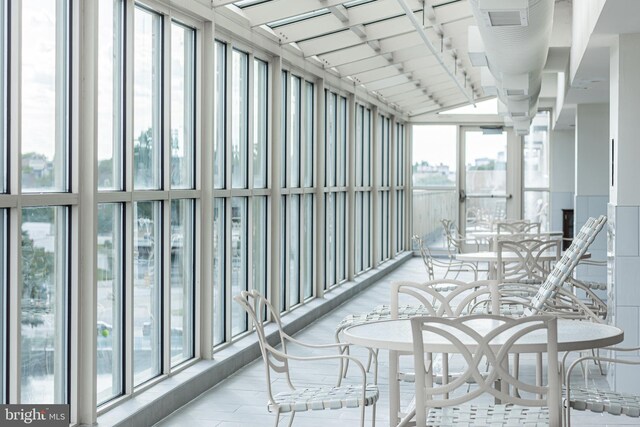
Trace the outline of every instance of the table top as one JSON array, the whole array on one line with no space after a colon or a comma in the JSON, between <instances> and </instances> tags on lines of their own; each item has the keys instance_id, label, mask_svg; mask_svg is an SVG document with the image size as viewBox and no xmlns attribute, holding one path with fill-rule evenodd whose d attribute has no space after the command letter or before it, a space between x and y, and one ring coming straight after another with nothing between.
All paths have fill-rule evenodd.
<instances>
[{"instance_id":1,"label":"table top","mask_svg":"<svg viewBox=\"0 0 640 427\"><path fill-rule=\"evenodd\" d=\"M348 343L370 348L384 349L411 353L413 349L411 325L408 319L378 321L355 325L347 328L343 332L343 339ZM609 325L577 320L558 319L558 351L576 351L611 346L622 342L624 334L620 328ZM512 352L521 353L536 353L546 351L546 330L539 330L524 336L513 345ZM451 343L437 334L424 333L425 350L432 352L442 352L455 353L456 349ZM471 327L483 336L500 324L494 320L484 318L471 320L465 324ZM502 345L509 337L501 333L491 344L497 346ZM472 348L476 342L467 336L457 336L463 344L468 345Z\"/></svg>"},{"instance_id":2,"label":"table top","mask_svg":"<svg viewBox=\"0 0 640 427\"><path fill-rule=\"evenodd\" d=\"M499 233L496 231L471 231L467 233L468 237L483 238L493 238L497 236L508 237L510 233ZM543 231L539 233L512 233L519 236L529 236L534 239L537 236L546 236L544 237L554 236L555 237L563 235L562 231Z\"/></svg>"},{"instance_id":3,"label":"table top","mask_svg":"<svg viewBox=\"0 0 640 427\"><path fill-rule=\"evenodd\" d=\"M473 252L456 254L456 259L461 261L482 262L497 262L498 258L498 251L482 251L480 252ZM502 257L504 261L518 261L522 259L522 256L514 252L504 252ZM540 255L538 259L542 261L551 261L556 259L555 251L546 251ZM587 259L591 257L591 253L585 253L581 259Z\"/></svg>"}]
</instances>

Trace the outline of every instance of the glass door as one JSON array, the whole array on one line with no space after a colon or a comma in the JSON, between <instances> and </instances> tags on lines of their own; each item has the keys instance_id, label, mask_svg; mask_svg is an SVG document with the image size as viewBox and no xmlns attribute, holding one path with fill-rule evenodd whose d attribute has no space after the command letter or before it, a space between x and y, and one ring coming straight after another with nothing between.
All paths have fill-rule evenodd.
<instances>
[{"instance_id":1,"label":"glass door","mask_svg":"<svg viewBox=\"0 0 640 427\"><path fill-rule=\"evenodd\" d=\"M461 134L461 166L460 196L461 224L465 232L481 231L490 229L492 222L506 218L507 208L511 195L508 191L507 158L507 132L501 129L463 128Z\"/></svg>"}]
</instances>

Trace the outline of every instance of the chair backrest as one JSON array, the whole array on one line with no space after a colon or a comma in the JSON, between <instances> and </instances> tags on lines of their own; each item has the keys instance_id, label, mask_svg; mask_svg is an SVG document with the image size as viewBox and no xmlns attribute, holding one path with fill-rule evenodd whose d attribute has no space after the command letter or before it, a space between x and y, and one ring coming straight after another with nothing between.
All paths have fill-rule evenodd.
<instances>
[{"instance_id":1,"label":"chair backrest","mask_svg":"<svg viewBox=\"0 0 640 427\"><path fill-rule=\"evenodd\" d=\"M466 282L450 279L439 279L421 283L406 281L392 282L390 311L391 319L412 317L412 315L427 315L439 317L457 317L468 314L480 306L493 313L499 313L499 303L498 282L494 280L486 280ZM421 307L417 310L409 313L400 307ZM444 293L439 290L443 287L449 287L449 292Z\"/></svg>"},{"instance_id":2,"label":"chair backrest","mask_svg":"<svg viewBox=\"0 0 640 427\"><path fill-rule=\"evenodd\" d=\"M602 230L606 222L606 216L603 215L598 218L589 218L574 238L571 244L540 287L537 293L531 301L531 306L525 309L525 316L536 314L543 309L546 302L554 297L558 290L570 276L580 260L586 252L598 233Z\"/></svg>"},{"instance_id":3,"label":"chair backrest","mask_svg":"<svg viewBox=\"0 0 640 427\"><path fill-rule=\"evenodd\" d=\"M415 375L416 425L425 425L426 409L460 405L484 394L492 395L503 403L510 403L523 406L549 406L550 426L560 426L560 390L557 347L557 318L550 316L539 316L517 319L500 316L479 315L481 316L468 316L452 319L423 316L411 318ZM521 343L529 339L538 343L541 336L545 337L548 372L546 385L537 385L512 376L507 367L509 353L516 352L514 345L519 339ZM460 374L450 381L444 381L440 384L435 384L430 350L437 344L448 347L447 352L460 354L464 365ZM481 374L480 367L484 368L488 364L488 374ZM513 386L519 393L511 396L510 390ZM474 388L467 387L470 382L477 383ZM500 380L500 389L494 386Z\"/></svg>"},{"instance_id":4,"label":"chair backrest","mask_svg":"<svg viewBox=\"0 0 640 427\"><path fill-rule=\"evenodd\" d=\"M275 402L272 391L272 380L271 376L272 372L284 374L288 385L292 389L294 388L290 376L288 360L286 356L286 342L279 315L268 300L256 290L244 291L234 297L234 299L247 313L255 328L265 367L269 402ZM278 328L278 342L274 343L269 343L265 329L266 319L270 319ZM280 351L275 348L279 343L282 347Z\"/></svg>"},{"instance_id":5,"label":"chair backrest","mask_svg":"<svg viewBox=\"0 0 640 427\"><path fill-rule=\"evenodd\" d=\"M419 235L414 235L413 238L414 241L417 246L421 256L426 269L429 280L434 280L435 276L433 258L429 249L423 244L423 240Z\"/></svg>"},{"instance_id":6,"label":"chair backrest","mask_svg":"<svg viewBox=\"0 0 640 427\"><path fill-rule=\"evenodd\" d=\"M522 233L535 232L539 234L540 230L540 223L531 223L527 220L517 220L515 221L501 221L496 223L497 231L499 234L506 233Z\"/></svg>"},{"instance_id":7,"label":"chair backrest","mask_svg":"<svg viewBox=\"0 0 640 427\"><path fill-rule=\"evenodd\" d=\"M526 283L542 283L548 276L551 270L550 266L560 259L561 251L561 241L557 240L524 239L518 241L502 240L497 242L497 251L496 276L499 283L511 282Z\"/></svg>"}]
</instances>

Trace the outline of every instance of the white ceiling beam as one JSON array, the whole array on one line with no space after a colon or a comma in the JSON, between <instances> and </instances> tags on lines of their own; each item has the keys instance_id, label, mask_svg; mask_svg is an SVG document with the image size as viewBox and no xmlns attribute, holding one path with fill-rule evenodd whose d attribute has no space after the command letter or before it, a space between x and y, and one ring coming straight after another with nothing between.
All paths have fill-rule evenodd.
<instances>
[{"instance_id":1,"label":"white ceiling beam","mask_svg":"<svg viewBox=\"0 0 640 427\"><path fill-rule=\"evenodd\" d=\"M344 24L348 24L349 22L349 14L346 8L342 5L337 5L339 6L332 6L328 8L331 13L338 18L341 23Z\"/></svg>"},{"instance_id":2,"label":"white ceiling beam","mask_svg":"<svg viewBox=\"0 0 640 427\"><path fill-rule=\"evenodd\" d=\"M397 0L400 5L412 23L418 34L422 39L427 47L438 60L438 61L442 67L459 88L460 91L471 104L475 105L474 100L474 95L465 89L456 76L454 71L445 63L440 54L431 41L420 23L416 18L413 12L405 0Z\"/></svg>"},{"instance_id":3,"label":"white ceiling beam","mask_svg":"<svg viewBox=\"0 0 640 427\"><path fill-rule=\"evenodd\" d=\"M333 6L341 5L345 0L303 0L274 0L248 7L242 9L245 14L249 17L252 26L257 26L319 10Z\"/></svg>"}]
</instances>

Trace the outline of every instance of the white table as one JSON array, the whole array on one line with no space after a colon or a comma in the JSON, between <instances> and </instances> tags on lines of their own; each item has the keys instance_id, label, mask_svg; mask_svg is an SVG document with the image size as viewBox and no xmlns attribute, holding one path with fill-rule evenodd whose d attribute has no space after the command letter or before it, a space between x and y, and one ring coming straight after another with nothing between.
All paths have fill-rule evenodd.
<instances>
[{"instance_id":1,"label":"white table","mask_svg":"<svg viewBox=\"0 0 640 427\"><path fill-rule=\"evenodd\" d=\"M512 233L499 233L496 231L478 231L467 233L469 237L480 239L492 239L499 236L502 237L507 237ZM553 237L562 237L563 235L562 231L544 231L539 233L513 233L514 235L521 236L526 236L532 238L536 238L541 236L550 238Z\"/></svg>"},{"instance_id":2,"label":"white table","mask_svg":"<svg viewBox=\"0 0 640 427\"><path fill-rule=\"evenodd\" d=\"M456 254L455 256L457 260L471 262L484 262L489 263L489 279L495 279L495 265L498 260L498 251L482 251L480 252L473 252ZM522 256L514 252L502 252L502 258L504 262L516 262L522 260ZM547 251L539 256L538 261L553 261L556 259L556 255L555 251ZM581 259L589 259L592 255L589 253L585 253Z\"/></svg>"},{"instance_id":3,"label":"white table","mask_svg":"<svg viewBox=\"0 0 640 427\"><path fill-rule=\"evenodd\" d=\"M399 384L396 380L398 372L398 352L407 353L413 353L413 343L410 320L406 319L369 322L349 327L343 331L343 340L348 343L369 348L381 349L390 351L389 362L389 387L390 425L398 424L399 400ZM615 326L576 320L558 319L558 351L575 351L606 347L621 343L624 337L623 331ZM511 350L515 353L541 353L546 351L547 338L545 330L539 330L534 333L528 334L514 344ZM425 350L434 353L456 353L457 349L449 342L437 335L425 333L424 338ZM483 335L496 327L497 323L490 319L477 319L466 324ZM498 346L507 340L507 336L499 335L493 343ZM466 345L472 348L476 341L470 341L468 337L458 337Z\"/></svg>"}]
</instances>

